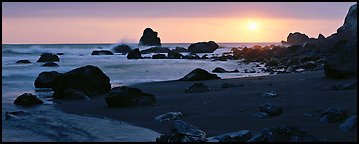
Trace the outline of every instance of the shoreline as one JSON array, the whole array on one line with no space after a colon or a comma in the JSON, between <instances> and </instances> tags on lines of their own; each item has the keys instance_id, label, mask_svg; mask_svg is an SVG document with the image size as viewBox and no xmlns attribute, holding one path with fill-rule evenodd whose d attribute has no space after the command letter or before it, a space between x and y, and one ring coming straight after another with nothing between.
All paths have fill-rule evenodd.
<instances>
[{"instance_id":1,"label":"shoreline","mask_svg":"<svg viewBox=\"0 0 359 144\"><path fill-rule=\"evenodd\" d=\"M335 80L326 79L323 71L314 71L310 72L249 77L202 81L172 81L150 82L136 84L128 86L139 88L144 92L154 94L157 100L157 106L139 107L113 108L108 108L103 96L85 101L76 101L64 102L54 106L67 113L83 115L84 114L101 117L107 117L116 120L123 121L135 126L147 128L162 134L169 132L170 128L170 122L161 123L154 120L154 117L168 112L174 112L178 111L183 113L183 120L193 125L198 127L207 133L207 137L248 129L254 134L261 130L268 127L292 125L300 127L324 141L357 141L356 133L356 129L348 133L341 132L338 128L341 122L335 123L323 124L319 122L319 118L322 111L331 106L343 106L349 116L357 114L357 89L351 90L324 90L324 87L328 87L339 84L355 81L357 79ZM283 109L283 114L278 116L265 119L252 117L253 112L258 112L258 106L268 102L279 104ZM208 92L198 93L183 93L186 88L198 82L205 84L213 90ZM279 96L274 98L264 98L260 96L269 90L273 90L277 92ZM224 83L231 83L237 85L237 87L223 88L219 87ZM302 113L311 113L313 117L304 117Z\"/></svg>"}]
</instances>

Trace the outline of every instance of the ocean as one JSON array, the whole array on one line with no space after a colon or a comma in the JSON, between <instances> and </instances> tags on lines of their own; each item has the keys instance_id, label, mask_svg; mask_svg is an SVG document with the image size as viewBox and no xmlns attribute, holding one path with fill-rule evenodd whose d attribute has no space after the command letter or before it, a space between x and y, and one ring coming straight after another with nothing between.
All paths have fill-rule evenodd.
<instances>
[{"instance_id":1,"label":"ocean","mask_svg":"<svg viewBox=\"0 0 359 144\"><path fill-rule=\"evenodd\" d=\"M196 68L201 68L210 72L218 66L227 70L232 70L237 69L242 72L245 68L250 69L257 64L251 63L247 65L239 62L239 60L217 61L212 61L211 59L201 60L177 59L150 59L128 60L126 56L116 52L115 55L101 55L91 56L92 50L110 50L118 44L2 44L2 108L3 120L5 111L14 110L23 110L23 108L16 106L12 104L16 97L24 93L31 93L37 95L40 99L44 100L46 105L52 105L51 93L35 92L34 81L41 72L46 71L57 71L63 73L82 66L89 65L93 65L98 67L110 78L110 82L113 87L121 85L128 85L145 82L159 81L178 80L191 71ZM41 63L36 62L43 52L58 53L64 53L64 55L59 55L60 60L58 63L59 67L43 67ZM234 47L250 47L254 45L259 45L264 46L273 44L278 45L280 43L217 43L220 47L212 54L221 54L224 52L228 52ZM268 73L261 72L256 68L258 73L222 73L217 75L224 79L230 78L267 75ZM191 43L165 43L161 45L172 49L176 47L182 47L187 48ZM19 123L18 127L10 127L3 123L3 132L8 132L12 129L22 131L24 126ZM126 43L132 48L139 48L143 50L151 47L138 47L136 43ZM26 59L32 62L30 64L17 64L16 61ZM2 140L10 141L14 140L15 136L8 135ZM60 112L56 112L56 114L46 115L49 120L56 115L65 115ZM56 141L56 135L43 140ZM16 137L16 141L26 141L29 139L23 138L23 139ZM146 54L145 56L150 56L153 54ZM35 135L35 132L29 133ZM53 111L52 109L48 108L48 110ZM211 52L208 56L212 56ZM197 54L201 56L205 54ZM110 141L113 139L105 139ZM58 130L52 129L56 132Z\"/></svg>"}]
</instances>

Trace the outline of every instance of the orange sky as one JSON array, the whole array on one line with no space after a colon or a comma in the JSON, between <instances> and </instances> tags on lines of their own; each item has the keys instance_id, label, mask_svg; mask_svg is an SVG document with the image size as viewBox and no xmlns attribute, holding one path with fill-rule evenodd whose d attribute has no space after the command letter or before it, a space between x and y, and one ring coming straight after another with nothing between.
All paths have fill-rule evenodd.
<instances>
[{"instance_id":1,"label":"orange sky","mask_svg":"<svg viewBox=\"0 0 359 144\"><path fill-rule=\"evenodd\" d=\"M217 42L279 42L286 39L288 33L298 31L306 34L310 37L317 37L319 33L328 36L333 33L343 24L344 19L349 7L341 12L342 18L325 18L327 19L278 17L268 16L264 13L259 12L240 16L218 16L214 17L206 16L201 17L171 16L152 16L140 17L136 16L130 17L104 17L98 16L94 17L84 16L73 17L61 16L48 17L32 16L14 16L2 17L2 42L5 43L102 43L125 42L137 42L141 36L143 31L146 27L150 27L159 33L162 43L193 42L213 40ZM249 28L250 23L256 23L256 29Z\"/></svg>"}]
</instances>

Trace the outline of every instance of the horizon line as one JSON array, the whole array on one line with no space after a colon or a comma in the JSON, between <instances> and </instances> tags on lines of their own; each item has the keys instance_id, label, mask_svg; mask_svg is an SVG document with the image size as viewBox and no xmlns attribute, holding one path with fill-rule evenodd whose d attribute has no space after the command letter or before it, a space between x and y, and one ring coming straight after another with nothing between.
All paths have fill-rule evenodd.
<instances>
[{"instance_id":1,"label":"horizon line","mask_svg":"<svg viewBox=\"0 0 359 144\"><path fill-rule=\"evenodd\" d=\"M3 45L5 44L9 45L22 44L135 44L139 42L100 42L98 43L2 43ZM263 41L265 42L215 42L218 43L281 43L280 41L274 42L267 42ZM163 44L172 44L176 43L181 44L187 44L198 43L196 42L166 42L164 43L160 43ZM205 41L197 41L200 42L207 42Z\"/></svg>"}]
</instances>

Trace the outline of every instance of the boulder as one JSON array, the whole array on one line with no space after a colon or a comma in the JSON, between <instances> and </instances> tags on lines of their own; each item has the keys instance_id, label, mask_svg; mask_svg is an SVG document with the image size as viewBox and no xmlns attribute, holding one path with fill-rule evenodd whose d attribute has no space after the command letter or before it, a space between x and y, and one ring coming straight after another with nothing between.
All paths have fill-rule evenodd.
<instances>
[{"instance_id":1,"label":"boulder","mask_svg":"<svg viewBox=\"0 0 359 144\"><path fill-rule=\"evenodd\" d=\"M59 65L57 63L53 62L47 62L44 64L40 66L49 67L58 67Z\"/></svg>"},{"instance_id":2,"label":"boulder","mask_svg":"<svg viewBox=\"0 0 359 144\"><path fill-rule=\"evenodd\" d=\"M357 116L355 115L351 117L344 121L339 127L340 130L344 132L348 132L354 129L357 125Z\"/></svg>"},{"instance_id":3,"label":"boulder","mask_svg":"<svg viewBox=\"0 0 359 144\"><path fill-rule=\"evenodd\" d=\"M158 121L163 122L174 120L181 118L183 115L181 112L170 112L163 114L155 117L154 119Z\"/></svg>"},{"instance_id":4,"label":"boulder","mask_svg":"<svg viewBox=\"0 0 359 144\"><path fill-rule=\"evenodd\" d=\"M15 105L25 106L30 107L28 106L43 104L44 102L38 98L37 97L36 95L32 95L31 93L25 93L21 95L16 98L14 102Z\"/></svg>"},{"instance_id":5,"label":"boulder","mask_svg":"<svg viewBox=\"0 0 359 144\"><path fill-rule=\"evenodd\" d=\"M165 47L153 47L143 50L141 50L141 54L157 53L167 53L171 51L169 48Z\"/></svg>"},{"instance_id":6,"label":"boulder","mask_svg":"<svg viewBox=\"0 0 359 144\"><path fill-rule=\"evenodd\" d=\"M159 37L157 37L158 35L158 33L154 31L150 28L146 28L144 31L142 36L141 37L138 45L141 46L161 46L161 41Z\"/></svg>"},{"instance_id":7,"label":"boulder","mask_svg":"<svg viewBox=\"0 0 359 144\"><path fill-rule=\"evenodd\" d=\"M167 134L162 134L160 137L156 138L156 142L205 142L207 141L206 137L206 133L198 128L185 122L181 120L174 120L173 123L171 130L171 133Z\"/></svg>"},{"instance_id":8,"label":"boulder","mask_svg":"<svg viewBox=\"0 0 359 144\"><path fill-rule=\"evenodd\" d=\"M291 45L303 45L305 42L309 41L309 37L307 35L297 32L293 33L290 33L287 37L287 43Z\"/></svg>"},{"instance_id":9,"label":"boulder","mask_svg":"<svg viewBox=\"0 0 359 144\"><path fill-rule=\"evenodd\" d=\"M66 97L66 99L77 100L82 100L84 99L89 100L89 98L86 94L79 90L70 88L68 89L66 89L64 93L64 95L66 95L65 99Z\"/></svg>"},{"instance_id":10,"label":"boulder","mask_svg":"<svg viewBox=\"0 0 359 144\"><path fill-rule=\"evenodd\" d=\"M211 71L214 73L226 73L230 72L222 68L218 67L213 70Z\"/></svg>"},{"instance_id":11,"label":"boulder","mask_svg":"<svg viewBox=\"0 0 359 144\"><path fill-rule=\"evenodd\" d=\"M210 90L207 86L202 83L196 83L194 84L188 88L185 89L185 93L197 93L210 91Z\"/></svg>"},{"instance_id":12,"label":"boulder","mask_svg":"<svg viewBox=\"0 0 359 144\"><path fill-rule=\"evenodd\" d=\"M77 68L65 73L60 77L56 79L56 83L54 87L53 88L54 92L53 97L56 99L65 99L70 98L64 94L67 89L74 89L78 90L82 92L86 95L90 97L98 96L99 95L108 93L111 89L111 86L109 77L99 68L95 66L89 65L88 65L81 67Z\"/></svg>"},{"instance_id":13,"label":"boulder","mask_svg":"<svg viewBox=\"0 0 359 144\"><path fill-rule=\"evenodd\" d=\"M110 92L107 94L105 99L108 106L109 107L120 107L139 106L152 106L156 104L156 99L154 95L146 93L143 93L140 89L123 86L122 87L118 87L112 88Z\"/></svg>"},{"instance_id":14,"label":"boulder","mask_svg":"<svg viewBox=\"0 0 359 144\"><path fill-rule=\"evenodd\" d=\"M184 53L182 52L187 52L189 51L185 48L183 47L175 47L177 48L170 50L173 52Z\"/></svg>"},{"instance_id":15,"label":"boulder","mask_svg":"<svg viewBox=\"0 0 359 144\"><path fill-rule=\"evenodd\" d=\"M282 114L282 108L274 104L268 103L262 105L260 105L259 110L261 112L263 112L269 114L271 116L276 116Z\"/></svg>"},{"instance_id":16,"label":"boulder","mask_svg":"<svg viewBox=\"0 0 359 144\"><path fill-rule=\"evenodd\" d=\"M167 59L166 55L164 54L156 54L152 56L152 59Z\"/></svg>"},{"instance_id":17,"label":"boulder","mask_svg":"<svg viewBox=\"0 0 359 144\"><path fill-rule=\"evenodd\" d=\"M250 139L246 142L319 142L319 139L316 137L299 128L295 126L282 126L278 127L266 128L262 130L257 134L255 135Z\"/></svg>"},{"instance_id":18,"label":"boulder","mask_svg":"<svg viewBox=\"0 0 359 144\"><path fill-rule=\"evenodd\" d=\"M47 72L41 72L37 77L34 83L35 87L38 88L53 88L56 82L56 79L63 75L63 74L60 73L55 71L49 71Z\"/></svg>"},{"instance_id":19,"label":"boulder","mask_svg":"<svg viewBox=\"0 0 359 144\"><path fill-rule=\"evenodd\" d=\"M203 69L198 68L194 70L193 70L188 74L184 76L184 77L179 80L182 81L192 81L207 80L218 79L222 79L215 74L212 74Z\"/></svg>"},{"instance_id":20,"label":"boulder","mask_svg":"<svg viewBox=\"0 0 359 144\"><path fill-rule=\"evenodd\" d=\"M184 56L178 52L173 51L169 51L171 52L168 52L168 57L167 55L168 59L180 59Z\"/></svg>"},{"instance_id":21,"label":"boulder","mask_svg":"<svg viewBox=\"0 0 359 144\"><path fill-rule=\"evenodd\" d=\"M130 59L142 59L142 56L139 49L137 48L138 49L134 49L127 54L127 58Z\"/></svg>"},{"instance_id":22,"label":"boulder","mask_svg":"<svg viewBox=\"0 0 359 144\"><path fill-rule=\"evenodd\" d=\"M32 63L28 60L19 60L15 63L25 63L23 64Z\"/></svg>"},{"instance_id":23,"label":"boulder","mask_svg":"<svg viewBox=\"0 0 359 144\"><path fill-rule=\"evenodd\" d=\"M114 55L111 51L107 50L95 50L90 54L93 55Z\"/></svg>"},{"instance_id":24,"label":"boulder","mask_svg":"<svg viewBox=\"0 0 359 144\"><path fill-rule=\"evenodd\" d=\"M218 48L219 48L218 44L213 41L208 41L210 42L200 42L192 44L188 47L188 51L192 53L212 53Z\"/></svg>"},{"instance_id":25,"label":"boulder","mask_svg":"<svg viewBox=\"0 0 359 144\"><path fill-rule=\"evenodd\" d=\"M123 44L116 46L112 49L113 52L118 53L126 54L129 53L132 49L131 50L130 46Z\"/></svg>"},{"instance_id":26,"label":"boulder","mask_svg":"<svg viewBox=\"0 0 359 144\"><path fill-rule=\"evenodd\" d=\"M50 62L59 61L59 57L55 54L49 53L42 53L40 57L37 61L38 62Z\"/></svg>"},{"instance_id":27,"label":"boulder","mask_svg":"<svg viewBox=\"0 0 359 144\"><path fill-rule=\"evenodd\" d=\"M346 117L346 112L340 107L330 107L328 108L322 113L320 118L320 122L326 124L326 123L330 123L339 122L345 119Z\"/></svg>"}]
</instances>

